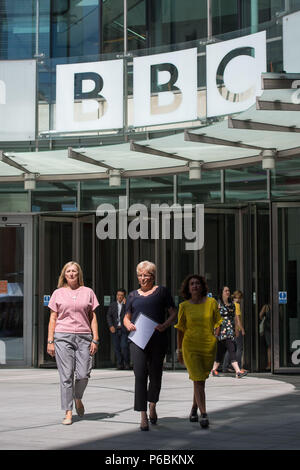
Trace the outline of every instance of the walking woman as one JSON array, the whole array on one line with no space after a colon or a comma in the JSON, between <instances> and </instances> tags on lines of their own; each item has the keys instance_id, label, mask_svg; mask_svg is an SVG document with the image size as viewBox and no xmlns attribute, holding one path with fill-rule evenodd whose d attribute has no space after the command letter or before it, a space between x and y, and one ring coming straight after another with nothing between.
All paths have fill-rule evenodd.
<instances>
[{"instance_id":1,"label":"walking woman","mask_svg":"<svg viewBox=\"0 0 300 470\"><path fill-rule=\"evenodd\" d=\"M193 405L190 416L190 421L198 421L197 408L199 408L201 415L200 423L201 427L205 428L209 426L209 422L206 410L205 381L209 376L215 357L217 346L217 340L214 334L214 329L218 335L219 330L219 326L222 322L217 303L215 299L207 297L207 286L204 277L196 274L188 276L183 282L181 288L181 296L187 300L179 304L178 322L175 326L177 329L177 348L178 361L186 366L189 374L189 378L193 381L194 387L194 398Z\"/></svg>"},{"instance_id":2,"label":"walking woman","mask_svg":"<svg viewBox=\"0 0 300 470\"><path fill-rule=\"evenodd\" d=\"M241 378L248 374L246 370L242 372L240 368L236 357L235 330L235 321L240 322L239 318L236 315L235 305L231 298L229 286L224 286L221 292L219 303L220 314L223 319L223 321L221 325L216 358L212 371L212 375L216 377L220 374L216 371L223 360L227 350L229 354L229 359L234 370L237 378Z\"/></svg>"},{"instance_id":3,"label":"walking woman","mask_svg":"<svg viewBox=\"0 0 300 470\"><path fill-rule=\"evenodd\" d=\"M157 424L157 419L156 404L159 400L159 396L161 387L163 363L166 352L167 343L166 330L175 320L177 313L174 302L168 290L164 287L155 284L156 268L154 263L147 261L143 261L137 265L136 271L140 288L131 292L128 296L126 306L126 311L124 320L124 324L129 331L137 330L134 324L140 312L147 316L158 324L144 350L131 341L130 345L135 379L135 387L134 410L141 412L141 422L140 427L141 431L149 431L147 411L147 402L149 402L149 416L151 424ZM170 315L166 318L166 309Z\"/></svg>"},{"instance_id":4,"label":"walking woman","mask_svg":"<svg viewBox=\"0 0 300 470\"><path fill-rule=\"evenodd\" d=\"M53 292L48 305L51 311L48 332L48 342L47 351L50 356L55 357L60 377L61 407L65 412L65 417L61 424L68 425L72 424L73 398L78 416L84 416L84 409L82 398L89 379L92 366L92 356L97 352L99 343L97 320L95 310L99 304L93 290L84 286L82 270L78 263L70 261L63 268L60 274L57 289Z\"/></svg>"}]
</instances>

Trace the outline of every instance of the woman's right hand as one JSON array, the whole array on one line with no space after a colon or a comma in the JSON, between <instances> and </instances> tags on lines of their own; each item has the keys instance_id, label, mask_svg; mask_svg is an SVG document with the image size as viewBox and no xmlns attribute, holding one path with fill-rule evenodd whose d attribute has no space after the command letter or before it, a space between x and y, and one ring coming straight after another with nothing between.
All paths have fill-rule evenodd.
<instances>
[{"instance_id":1,"label":"woman's right hand","mask_svg":"<svg viewBox=\"0 0 300 470\"><path fill-rule=\"evenodd\" d=\"M178 350L177 355L178 362L182 364L183 366L184 364L184 363L182 351L179 351Z\"/></svg>"},{"instance_id":2,"label":"woman's right hand","mask_svg":"<svg viewBox=\"0 0 300 470\"><path fill-rule=\"evenodd\" d=\"M136 327L132 322L128 321L126 325L125 325L128 331L135 331L136 329Z\"/></svg>"},{"instance_id":3,"label":"woman's right hand","mask_svg":"<svg viewBox=\"0 0 300 470\"><path fill-rule=\"evenodd\" d=\"M52 357L56 356L55 355L55 350L54 343L52 344L48 344L47 347L47 353Z\"/></svg>"}]
</instances>

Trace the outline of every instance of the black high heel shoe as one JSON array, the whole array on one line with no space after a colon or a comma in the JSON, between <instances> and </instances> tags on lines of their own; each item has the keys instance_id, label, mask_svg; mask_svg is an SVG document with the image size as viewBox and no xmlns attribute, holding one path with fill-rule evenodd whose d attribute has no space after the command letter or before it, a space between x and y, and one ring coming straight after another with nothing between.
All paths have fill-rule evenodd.
<instances>
[{"instance_id":1,"label":"black high heel shoe","mask_svg":"<svg viewBox=\"0 0 300 470\"><path fill-rule=\"evenodd\" d=\"M145 421L146 424L142 424L141 422L140 429L142 431L149 431L149 427L148 420L147 418Z\"/></svg>"},{"instance_id":2,"label":"black high heel shoe","mask_svg":"<svg viewBox=\"0 0 300 470\"><path fill-rule=\"evenodd\" d=\"M152 417L151 414L151 408L149 404L149 416L150 422L152 425L156 425L157 423L157 419L158 419L155 407L154 408L154 414L152 410ZM153 411L153 408L152 409Z\"/></svg>"},{"instance_id":3,"label":"black high heel shoe","mask_svg":"<svg viewBox=\"0 0 300 470\"><path fill-rule=\"evenodd\" d=\"M201 415L200 422L200 426L203 428L208 428L209 426L209 422L208 417L206 413L202 413Z\"/></svg>"},{"instance_id":4,"label":"black high heel shoe","mask_svg":"<svg viewBox=\"0 0 300 470\"><path fill-rule=\"evenodd\" d=\"M198 414L197 412L198 408L196 407L192 407L191 410L189 417L190 422L197 422L198 420Z\"/></svg>"}]
</instances>

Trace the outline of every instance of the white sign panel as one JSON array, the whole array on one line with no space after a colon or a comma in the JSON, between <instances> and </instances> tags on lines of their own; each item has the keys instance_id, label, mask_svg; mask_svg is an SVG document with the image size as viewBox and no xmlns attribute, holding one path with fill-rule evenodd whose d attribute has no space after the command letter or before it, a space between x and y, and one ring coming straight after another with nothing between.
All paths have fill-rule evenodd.
<instances>
[{"instance_id":1,"label":"white sign panel","mask_svg":"<svg viewBox=\"0 0 300 470\"><path fill-rule=\"evenodd\" d=\"M0 141L19 141L34 140L36 124L35 120L36 112L36 64L35 60L20 60L16 61L0 61Z\"/></svg>"},{"instance_id":2,"label":"white sign panel","mask_svg":"<svg viewBox=\"0 0 300 470\"><path fill-rule=\"evenodd\" d=\"M134 78L133 82L134 98L134 126L139 127L149 125L154 125L187 121L197 119L197 48L186 50L135 58L133 62L133 72Z\"/></svg>"},{"instance_id":3,"label":"white sign panel","mask_svg":"<svg viewBox=\"0 0 300 470\"><path fill-rule=\"evenodd\" d=\"M262 92L261 87L261 74L266 71L266 31L261 32L239 38L218 43L207 46L207 117L229 114L245 110L252 106L256 100L256 96L260 96Z\"/></svg>"},{"instance_id":4,"label":"white sign panel","mask_svg":"<svg viewBox=\"0 0 300 470\"><path fill-rule=\"evenodd\" d=\"M298 46L300 43L300 30L299 26L300 22L300 13L299 11L292 14L286 16L282 18L283 38L283 65L285 72L290 73L300 73L300 49Z\"/></svg>"},{"instance_id":5,"label":"white sign panel","mask_svg":"<svg viewBox=\"0 0 300 470\"><path fill-rule=\"evenodd\" d=\"M123 60L111 60L113 61L96 62L62 65L58 65L56 71L56 130L61 132L68 131L76 131L123 128Z\"/></svg>"}]
</instances>

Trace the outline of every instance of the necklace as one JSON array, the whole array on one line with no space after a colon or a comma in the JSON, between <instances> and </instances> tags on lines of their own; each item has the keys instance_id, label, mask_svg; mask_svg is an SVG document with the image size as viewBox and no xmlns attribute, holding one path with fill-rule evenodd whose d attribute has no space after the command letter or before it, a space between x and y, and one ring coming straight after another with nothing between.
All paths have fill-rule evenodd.
<instances>
[{"instance_id":1,"label":"necklace","mask_svg":"<svg viewBox=\"0 0 300 470\"><path fill-rule=\"evenodd\" d=\"M73 289L67 287L68 292L72 299L75 300L76 300L79 294L80 287L77 288L73 290ZM76 295L75 293L76 291Z\"/></svg>"}]
</instances>

